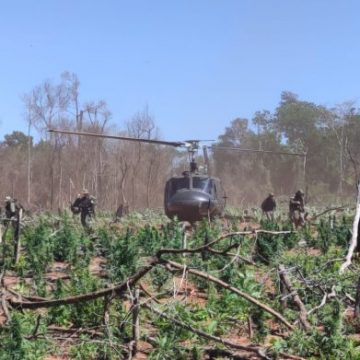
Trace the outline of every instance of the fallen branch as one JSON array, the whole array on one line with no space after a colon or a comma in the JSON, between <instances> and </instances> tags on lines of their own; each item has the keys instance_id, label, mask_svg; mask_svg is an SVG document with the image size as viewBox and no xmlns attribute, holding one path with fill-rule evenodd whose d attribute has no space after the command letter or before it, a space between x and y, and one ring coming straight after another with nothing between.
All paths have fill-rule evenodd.
<instances>
[{"instance_id":1,"label":"fallen branch","mask_svg":"<svg viewBox=\"0 0 360 360\"><path fill-rule=\"evenodd\" d=\"M36 323L33 331L31 336L32 338L36 338L37 334L40 324L41 319L41 315L40 313L37 317Z\"/></svg>"},{"instance_id":2,"label":"fallen branch","mask_svg":"<svg viewBox=\"0 0 360 360\"><path fill-rule=\"evenodd\" d=\"M213 282L224 288L229 290L244 298L255 305L261 308L272 315L289 328L289 329L294 330L294 326L289 323L283 316L270 307L262 303L250 295L242 291L219 279L207 273L198 270L192 269L187 268L187 271L192 274L202 278ZM162 260L162 262L169 265L174 268L182 271L184 270L184 266L178 263L168 260ZM168 269L167 267L164 268Z\"/></svg>"},{"instance_id":3,"label":"fallen branch","mask_svg":"<svg viewBox=\"0 0 360 360\"><path fill-rule=\"evenodd\" d=\"M313 308L306 313L309 315L316 311L322 307L325 306L326 302L328 298L328 294L326 293L325 293L319 305Z\"/></svg>"},{"instance_id":4,"label":"fallen branch","mask_svg":"<svg viewBox=\"0 0 360 360\"><path fill-rule=\"evenodd\" d=\"M9 323L11 319L11 316L8 307L8 302L5 298L5 296L3 292L2 291L0 295L1 297L1 306L6 317L7 318L6 323Z\"/></svg>"},{"instance_id":5,"label":"fallen branch","mask_svg":"<svg viewBox=\"0 0 360 360\"><path fill-rule=\"evenodd\" d=\"M81 302L94 300L98 298L113 294L119 295L126 291L128 287L133 285L154 267L159 261L157 258L152 258L149 265L142 267L138 272L131 276L125 281L118 285L114 285L108 288L85 294L77 296L69 297L60 299L32 302L9 299L10 305L15 308L30 309L46 308L54 306L67 305Z\"/></svg>"},{"instance_id":6,"label":"fallen branch","mask_svg":"<svg viewBox=\"0 0 360 360\"><path fill-rule=\"evenodd\" d=\"M298 356L286 353L280 352L279 351L279 355L282 357L284 357L291 360L306 360L305 358Z\"/></svg>"},{"instance_id":7,"label":"fallen branch","mask_svg":"<svg viewBox=\"0 0 360 360\"><path fill-rule=\"evenodd\" d=\"M235 253L231 253L222 251L216 250L212 248L209 248L208 251L215 254L227 256L236 257L240 259L242 261L250 265L252 265L258 267L258 265L253 261Z\"/></svg>"},{"instance_id":8,"label":"fallen branch","mask_svg":"<svg viewBox=\"0 0 360 360\"><path fill-rule=\"evenodd\" d=\"M139 287L144 293L146 295L154 301L159 304L160 304L160 302L156 297L159 295L154 295L149 292L140 281L138 285Z\"/></svg>"},{"instance_id":9,"label":"fallen branch","mask_svg":"<svg viewBox=\"0 0 360 360\"><path fill-rule=\"evenodd\" d=\"M147 304L142 303L144 304L140 305L148 309L156 314L162 318L169 320L170 322L179 326L197 335L210 340L217 342L234 349L247 351L250 352L255 353L264 359L269 359L265 354L265 350L261 348L257 347L240 345L221 338L216 336L211 335L203 331L196 329L191 326L171 317Z\"/></svg>"},{"instance_id":10,"label":"fallen branch","mask_svg":"<svg viewBox=\"0 0 360 360\"><path fill-rule=\"evenodd\" d=\"M235 353L225 349L215 348L210 347L201 349L210 359L223 359L240 360L244 360L244 356L240 354L238 355ZM189 349L190 353L191 349Z\"/></svg>"},{"instance_id":11,"label":"fallen branch","mask_svg":"<svg viewBox=\"0 0 360 360\"><path fill-rule=\"evenodd\" d=\"M351 296L351 295L347 293L346 292L345 297L353 303L355 303L356 299Z\"/></svg>"},{"instance_id":12,"label":"fallen branch","mask_svg":"<svg viewBox=\"0 0 360 360\"><path fill-rule=\"evenodd\" d=\"M358 183L357 189L358 191L357 196L356 211L353 223L352 232L352 236L347 256L346 255L346 260L341 266L339 270L340 273L343 273L351 264L351 260L355 249L357 245L358 231L359 222L360 218L360 183Z\"/></svg>"},{"instance_id":13,"label":"fallen branch","mask_svg":"<svg viewBox=\"0 0 360 360\"><path fill-rule=\"evenodd\" d=\"M222 358L229 358L233 360L244 360L244 356L236 354L236 353L226 349L223 349L215 347L205 346L207 347L200 347L201 351L210 357L210 359L221 357ZM141 338L144 341L148 343L153 347L157 347L158 343L155 338L147 335L142 335ZM182 347L187 353L191 354L193 350L193 348L187 348Z\"/></svg>"},{"instance_id":14,"label":"fallen branch","mask_svg":"<svg viewBox=\"0 0 360 360\"><path fill-rule=\"evenodd\" d=\"M104 333L102 332L90 329L76 328L68 328L60 327L53 325L51 325L47 327L48 332L49 331L72 334L85 334L94 337L94 336L99 337L103 337L104 335Z\"/></svg>"},{"instance_id":15,"label":"fallen branch","mask_svg":"<svg viewBox=\"0 0 360 360\"><path fill-rule=\"evenodd\" d=\"M350 206L348 205L342 205L337 207L329 208L320 213L315 215L308 219L310 221L312 221L323 215L324 215L329 212L332 211L344 210L348 208Z\"/></svg>"},{"instance_id":16,"label":"fallen branch","mask_svg":"<svg viewBox=\"0 0 360 360\"><path fill-rule=\"evenodd\" d=\"M298 308L300 313L299 315L299 319L301 323L306 331L310 331L311 330L311 326L308 321L307 318L307 311L304 305L297 292L293 289L290 281L286 273L286 269L283 265L279 265L279 275L281 280L290 294L292 294L293 299Z\"/></svg>"}]
</instances>

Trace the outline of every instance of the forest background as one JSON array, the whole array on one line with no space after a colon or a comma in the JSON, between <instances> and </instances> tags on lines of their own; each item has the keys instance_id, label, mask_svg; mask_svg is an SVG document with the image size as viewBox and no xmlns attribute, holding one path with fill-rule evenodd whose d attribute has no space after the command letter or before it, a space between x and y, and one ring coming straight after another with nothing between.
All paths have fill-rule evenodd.
<instances>
[{"instance_id":1,"label":"forest background","mask_svg":"<svg viewBox=\"0 0 360 360\"><path fill-rule=\"evenodd\" d=\"M2 170L0 185L4 196L8 194L17 198L27 209L61 209L67 207L81 189L85 187L96 197L99 208L113 211L126 200L131 209L162 206L164 184L169 177L180 173L187 168L186 154L168 147L122 141L50 134L48 130L53 128L130 136L135 138L158 139L160 133L154 118L146 107L137 113L121 128L112 122L111 112L104 100L80 102L80 82L76 74L64 72L59 82L45 81L23 96L24 112L28 128L27 134L18 131L5 135L0 147L0 162ZM274 112L259 109L251 119L238 117L232 120L211 146L210 159L214 174L221 179L231 207L257 206L270 191L284 201L300 187L306 191L307 201L314 204L344 203L355 195L360 159L360 111L352 101L346 101L332 108L301 100L297 95L288 91L282 91L278 106ZM250 153L216 149L224 146L281 152L286 151L306 154L306 158L262 153ZM205 128L207 120L199 119ZM192 139L191 128L187 132ZM200 165L202 159L199 153ZM175 139L181 141L188 139Z\"/></svg>"}]
</instances>

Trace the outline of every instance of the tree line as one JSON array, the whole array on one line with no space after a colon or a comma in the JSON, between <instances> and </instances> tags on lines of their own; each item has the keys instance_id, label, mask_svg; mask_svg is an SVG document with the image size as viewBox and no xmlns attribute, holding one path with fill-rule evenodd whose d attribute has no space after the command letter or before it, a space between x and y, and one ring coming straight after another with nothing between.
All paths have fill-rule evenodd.
<instances>
[{"instance_id":1,"label":"tree line","mask_svg":"<svg viewBox=\"0 0 360 360\"><path fill-rule=\"evenodd\" d=\"M264 153L245 153L214 151L214 159L218 173L226 174L224 178L224 185L236 195L236 203L258 201L267 191L271 191L278 195L290 195L299 187L304 188L308 201L319 203L344 202L347 197L353 197L356 192L356 185L359 175L360 149L359 145L360 129L360 113L353 102L345 102L333 108L329 108L309 102L300 100L297 95L290 92L283 92L278 106L273 113L266 110L256 112L251 120L240 118L235 119L220 137L218 146L237 146L248 148L304 154L298 157ZM235 187L241 187L242 191L235 192Z\"/></svg>"},{"instance_id":2,"label":"tree line","mask_svg":"<svg viewBox=\"0 0 360 360\"><path fill-rule=\"evenodd\" d=\"M186 169L186 156L172 148L148 144L54 134L47 132L52 128L94 132L101 134L116 134L138 138L155 139L160 135L154 119L146 108L140 111L121 127L111 122L111 113L104 100L80 102L80 82L76 74L66 72L62 74L59 82L45 81L23 96L27 134L19 131L6 135L0 145L0 159L3 171L0 180L2 192L16 197L29 209L61 209L67 207L81 189L85 187L96 197L99 208L113 210L126 201L132 209L162 206L164 184L169 177ZM230 204L234 206L257 205L268 192L274 192L276 196L288 196L300 187L304 188L309 201L316 203L344 202L346 198L354 194L356 182L359 177L360 148L358 144L360 133L360 110L350 101L331 108L301 100L292 92L282 92L278 107L272 112L265 110L256 112L252 119L240 118L234 119L210 148L210 163L212 172L221 179ZM262 152L262 150L303 154L303 156L293 156ZM234 150L223 150L227 147L261 150L257 152L241 152Z\"/></svg>"}]
</instances>

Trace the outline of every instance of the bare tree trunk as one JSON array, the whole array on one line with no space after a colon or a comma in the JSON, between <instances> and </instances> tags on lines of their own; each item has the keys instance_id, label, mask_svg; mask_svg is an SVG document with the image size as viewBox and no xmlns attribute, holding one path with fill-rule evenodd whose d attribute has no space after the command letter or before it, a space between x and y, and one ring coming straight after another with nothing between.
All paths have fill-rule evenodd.
<instances>
[{"instance_id":1,"label":"bare tree trunk","mask_svg":"<svg viewBox=\"0 0 360 360\"><path fill-rule=\"evenodd\" d=\"M76 101L76 116L77 122L76 127L77 125L77 131L82 131L83 121L83 111L82 109L79 113L78 107L78 103ZM81 136L78 136L78 149L82 148L81 147Z\"/></svg>"},{"instance_id":2,"label":"bare tree trunk","mask_svg":"<svg viewBox=\"0 0 360 360\"><path fill-rule=\"evenodd\" d=\"M280 301L281 305L284 309L287 308L287 297L288 293L285 285L283 281L280 280L280 290L281 296Z\"/></svg>"},{"instance_id":3,"label":"bare tree trunk","mask_svg":"<svg viewBox=\"0 0 360 360\"><path fill-rule=\"evenodd\" d=\"M54 195L55 191L54 186L55 186L54 181L54 169L55 151L57 150L53 149L51 153L50 172L50 206L51 210L53 210L55 194Z\"/></svg>"},{"instance_id":4,"label":"bare tree trunk","mask_svg":"<svg viewBox=\"0 0 360 360\"><path fill-rule=\"evenodd\" d=\"M351 239L349 248L348 253L346 257L346 261L342 264L339 270L341 274L345 269L351 265L351 261L354 251L356 248L358 241L358 229L360 218L360 181L357 185L357 198L356 211L353 223L352 233L352 237Z\"/></svg>"},{"instance_id":5,"label":"bare tree trunk","mask_svg":"<svg viewBox=\"0 0 360 360\"><path fill-rule=\"evenodd\" d=\"M354 314L355 318L358 318L360 314L360 277L359 277L356 289L356 296L355 301Z\"/></svg>"},{"instance_id":6,"label":"bare tree trunk","mask_svg":"<svg viewBox=\"0 0 360 360\"><path fill-rule=\"evenodd\" d=\"M307 158L307 149L304 154L303 161L303 184L304 190L308 190L307 189L307 185L306 174ZM305 194L309 193L306 191Z\"/></svg>"},{"instance_id":7,"label":"bare tree trunk","mask_svg":"<svg viewBox=\"0 0 360 360\"><path fill-rule=\"evenodd\" d=\"M16 222L14 228L14 264L16 265L18 262L20 257L21 243L20 235L21 227L22 213L22 209L20 209L18 214L16 218Z\"/></svg>"},{"instance_id":8,"label":"bare tree trunk","mask_svg":"<svg viewBox=\"0 0 360 360\"><path fill-rule=\"evenodd\" d=\"M342 126L341 131L341 135L339 143L340 150L339 153L339 195L341 196L343 192L343 177L344 179L343 169L344 165L343 167L344 140L344 126Z\"/></svg>"},{"instance_id":9,"label":"bare tree trunk","mask_svg":"<svg viewBox=\"0 0 360 360\"><path fill-rule=\"evenodd\" d=\"M132 312L132 339L133 343L132 350L132 355L136 355L137 351L138 342L140 338L139 315L139 311L140 307L139 300L139 289L135 289L134 294L133 302L132 307L133 305Z\"/></svg>"},{"instance_id":10,"label":"bare tree trunk","mask_svg":"<svg viewBox=\"0 0 360 360\"><path fill-rule=\"evenodd\" d=\"M62 186L63 174L62 157L62 152L60 148L59 150L58 156L59 166L59 184L58 201L58 208L61 209L63 208L62 204L63 200L62 197Z\"/></svg>"},{"instance_id":11,"label":"bare tree trunk","mask_svg":"<svg viewBox=\"0 0 360 360\"><path fill-rule=\"evenodd\" d=\"M28 133L27 160L27 205L30 206L31 198L31 150L32 142L30 137L31 127L31 121L29 118L28 123Z\"/></svg>"}]
</instances>

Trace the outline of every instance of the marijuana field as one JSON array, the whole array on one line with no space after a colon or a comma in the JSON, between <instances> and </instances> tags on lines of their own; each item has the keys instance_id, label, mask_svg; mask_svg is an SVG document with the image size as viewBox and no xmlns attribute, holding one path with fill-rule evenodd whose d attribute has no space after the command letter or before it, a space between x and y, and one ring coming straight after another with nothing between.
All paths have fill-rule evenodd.
<instances>
[{"instance_id":1,"label":"marijuana field","mask_svg":"<svg viewBox=\"0 0 360 360\"><path fill-rule=\"evenodd\" d=\"M349 267L344 271L340 271L348 250L354 212L343 208L344 212L330 211L308 223L305 228L295 231L280 213L276 223L265 222L255 213L252 222L233 216L210 223L205 221L190 229L175 221L171 222L155 211L131 214L114 224L106 214L99 215L92 231L86 233L76 219L66 211L58 216L43 213L24 220L21 239L21 251L17 264L13 262L12 232L8 231L2 242L0 359L268 359L356 359L360 357L360 334L358 280L359 264L355 254Z\"/></svg>"}]
</instances>

